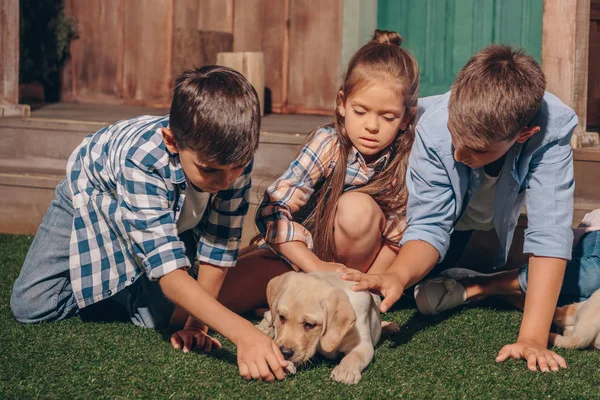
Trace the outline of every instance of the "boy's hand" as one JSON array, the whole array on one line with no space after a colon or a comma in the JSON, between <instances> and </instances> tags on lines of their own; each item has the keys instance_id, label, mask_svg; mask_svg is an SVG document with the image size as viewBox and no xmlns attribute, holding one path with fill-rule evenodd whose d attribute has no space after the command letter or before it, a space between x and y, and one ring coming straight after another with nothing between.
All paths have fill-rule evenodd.
<instances>
[{"instance_id":1,"label":"boy's hand","mask_svg":"<svg viewBox=\"0 0 600 400\"><path fill-rule=\"evenodd\" d=\"M196 349L202 352L209 352L214 347L218 349L222 348L222 344L217 339L213 338L207 334L208 327L189 326L173 334L170 339L172 346L176 349L181 349L182 347L184 353L188 353L192 350Z\"/></svg>"},{"instance_id":2,"label":"boy's hand","mask_svg":"<svg viewBox=\"0 0 600 400\"><path fill-rule=\"evenodd\" d=\"M522 359L527 361L528 370L537 371L538 364L541 372L557 371L561 368L567 368L567 365L563 357L546 348L535 343L531 343L518 341L517 343L506 345L501 349L496 358L496 362L504 362L507 358Z\"/></svg>"},{"instance_id":3,"label":"boy's hand","mask_svg":"<svg viewBox=\"0 0 600 400\"><path fill-rule=\"evenodd\" d=\"M405 286L396 275L392 273L376 274L368 274L352 269L345 267L341 267L336 270L343 273L341 279L357 282L350 288L354 291L358 291L369 290L384 297L380 307L381 312L387 312L391 307L401 296L405 288Z\"/></svg>"},{"instance_id":4,"label":"boy's hand","mask_svg":"<svg viewBox=\"0 0 600 400\"><path fill-rule=\"evenodd\" d=\"M285 379L286 374L284 368L288 366L288 362L284 358L272 339L262 333L257 329L253 327L244 335L242 335L242 339L237 343L237 353L238 365L240 376L247 380L253 379L258 380L263 380L267 382L272 382L276 379L281 380Z\"/></svg>"}]
</instances>

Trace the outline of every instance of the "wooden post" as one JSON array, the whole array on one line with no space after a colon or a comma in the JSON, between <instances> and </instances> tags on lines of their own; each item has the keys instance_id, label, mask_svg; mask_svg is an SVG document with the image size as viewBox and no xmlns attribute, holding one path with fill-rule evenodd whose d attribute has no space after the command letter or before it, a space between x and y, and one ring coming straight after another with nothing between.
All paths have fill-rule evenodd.
<instances>
[{"instance_id":1,"label":"wooden post","mask_svg":"<svg viewBox=\"0 0 600 400\"><path fill-rule=\"evenodd\" d=\"M2 0L0 3L0 117L19 116L30 116L30 109L28 105L18 105L19 71L19 0Z\"/></svg>"},{"instance_id":2,"label":"wooden post","mask_svg":"<svg viewBox=\"0 0 600 400\"><path fill-rule=\"evenodd\" d=\"M572 146L576 148L596 145L600 144L597 133L586 132L588 80L589 33L591 0L544 0L543 17L542 65L547 81L547 90L558 96L561 100L574 109L579 119L579 124L573 136Z\"/></svg>"},{"instance_id":3,"label":"wooden post","mask_svg":"<svg viewBox=\"0 0 600 400\"><path fill-rule=\"evenodd\" d=\"M260 103L261 115L262 117L264 114L264 85L265 80L264 63L264 54L261 52L223 52L217 54L217 64L235 69L244 75L254 87L258 95Z\"/></svg>"}]
</instances>

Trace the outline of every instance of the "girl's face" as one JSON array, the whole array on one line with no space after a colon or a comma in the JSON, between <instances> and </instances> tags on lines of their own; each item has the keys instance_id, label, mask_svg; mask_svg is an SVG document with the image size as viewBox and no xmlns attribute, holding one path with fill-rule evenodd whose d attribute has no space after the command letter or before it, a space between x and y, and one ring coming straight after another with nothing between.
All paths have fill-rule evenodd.
<instances>
[{"instance_id":1,"label":"girl's face","mask_svg":"<svg viewBox=\"0 0 600 400\"><path fill-rule=\"evenodd\" d=\"M391 145L399 131L405 129L408 124L408 118L404 104L403 96L398 94L390 85L378 84L373 84L359 89L338 108L345 120L346 129L350 140L362 155L367 163L375 161L381 152Z\"/></svg>"}]
</instances>

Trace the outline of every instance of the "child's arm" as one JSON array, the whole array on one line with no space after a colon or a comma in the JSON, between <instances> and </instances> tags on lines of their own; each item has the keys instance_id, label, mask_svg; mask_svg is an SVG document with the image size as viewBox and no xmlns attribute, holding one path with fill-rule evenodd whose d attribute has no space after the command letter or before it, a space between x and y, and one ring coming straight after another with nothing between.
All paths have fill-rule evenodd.
<instances>
[{"instance_id":1,"label":"child's arm","mask_svg":"<svg viewBox=\"0 0 600 400\"><path fill-rule=\"evenodd\" d=\"M237 346L239 374L246 379L262 379L266 381L272 381L276 378L280 380L285 378L284 368L287 364L274 342L252 325L252 323L237 315L222 305L195 280L183 270L179 269L167 274L160 278L159 283L164 295L176 304L189 311L192 316L204 322L233 342Z\"/></svg>"},{"instance_id":2,"label":"child's arm","mask_svg":"<svg viewBox=\"0 0 600 400\"><path fill-rule=\"evenodd\" d=\"M574 175L570 140L578 118L573 114L571 119L565 126L560 138L543 146L532 156L527 182L526 194L528 227L525 233L524 253L531 254L529 266L528 281L524 313L517 343L503 347L496 360L501 361L509 357L526 359L529 369L536 370L536 364L543 371L547 371L549 365L553 370L566 365L562 357L547 349L547 341L554 311L560 291L567 259L571 257L573 238L572 225L573 215ZM544 137L536 135L529 140L540 140Z\"/></svg>"},{"instance_id":3,"label":"child's arm","mask_svg":"<svg viewBox=\"0 0 600 400\"><path fill-rule=\"evenodd\" d=\"M504 346L498 354L496 361L501 362L510 357L526 359L529 370L536 371L539 364L541 371L546 372L550 370L557 371L559 367L566 368L566 363L564 359L555 353L547 349L550 329L565 271L566 261L562 259L532 256L529 261L528 280L528 285L522 322L516 343Z\"/></svg>"},{"instance_id":4,"label":"child's arm","mask_svg":"<svg viewBox=\"0 0 600 400\"><path fill-rule=\"evenodd\" d=\"M143 154L134 154L125 158L117 190L123 224L132 243L132 248L150 280L158 280L164 295L177 305L183 307L194 317L205 322L231 340L238 348L238 365L241 375L245 378L272 380L284 378L283 367L288 365L273 341L257 329L248 321L238 316L223 306L215 299L195 280L185 271L189 266L189 261L185 255L184 246L178 237L176 226L168 200L172 194L164 180L165 173L156 169L153 165L144 165L145 160L149 162L153 159ZM228 242L218 241L214 244L228 244L232 245L211 252L214 258L219 258L230 265L235 264L239 240ZM236 213L232 217L237 219L241 225L244 218ZM247 189L238 193L243 193L242 198L246 197ZM224 202L223 207L231 203ZM144 149L136 150L143 153ZM239 206L239 197L236 202Z\"/></svg>"},{"instance_id":5,"label":"child's arm","mask_svg":"<svg viewBox=\"0 0 600 400\"><path fill-rule=\"evenodd\" d=\"M222 346L220 342L208 335L208 327L204 322L188 315L186 311L187 319L185 325L182 330L173 333L170 339L171 343L175 349L181 349L186 353L196 348L206 352L210 351L212 347L221 348ZM197 280L207 293L216 299L219 293L226 276L228 268L220 267L209 264L201 264L199 270Z\"/></svg>"},{"instance_id":6,"label":"child's arm","mask_svg":"<svg viewBox=\"0 0 600 400\"><path fill-rule=\"evenodd\" d=\"M339 155L337 139L335 133L325 127L315 132L314 136L302 149L299 155L290 165L287 171L266 190L264 199L257 212L256 223L259 231L273 250L292 263L293 267L308 272L318 270L334 270L339 264L322 262L312 251L312 235L299 223L294 221L293 214L306 204L314 194L315 186L320 181L331 173Z\"/></svg>"}]
</instances>

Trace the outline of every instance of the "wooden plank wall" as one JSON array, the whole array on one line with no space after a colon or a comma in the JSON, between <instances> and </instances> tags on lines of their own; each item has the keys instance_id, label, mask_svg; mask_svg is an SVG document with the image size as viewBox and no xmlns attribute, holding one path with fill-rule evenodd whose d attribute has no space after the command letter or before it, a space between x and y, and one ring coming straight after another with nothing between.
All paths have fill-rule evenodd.
<instances>
[{"instance_id":1,"label":"wooden plank wall","mask_svg":"<svg viewBox=\"0 0 600 400\"><path fill-rule=\"evenodd\" d=\"M0 104L18 104L18 91L19 39L19 5L18 0L8 0L0 2Z\"/></svg>"},{"instance_id":2,"label":"wooden plank wall","mask_svg":"<svg viewBox=\"0 0 600 400\"><path fill-rule=\"evenodd\" d=\"M77 21L80 38L72 43L72 58L63 70L63 100L90 103L120 103L165 106L169 103L172 86L172 67L173 31L183 29L224 32L233 34L233 51L264 51L266 68L267 108L275 112L331 113L340 75L342 0L323 2L316 0L85 0L66 0L66 11Z\"/></svg>"},{"instance_id":3,"label":"wooden plank wall","mask_svg":"<svg viewBox=\"0 0 600 400\"><path fill-rule=\"evenodd\" d=\"M590 27L589 49L588 88L587 113L588 113L587 122L588 130L600 131L600 0L592 0L591 4Z\"/></svg>"}]
</instances>

